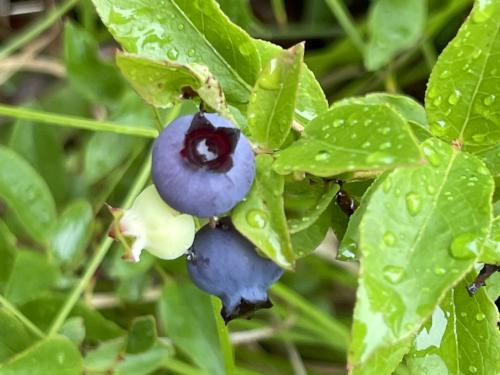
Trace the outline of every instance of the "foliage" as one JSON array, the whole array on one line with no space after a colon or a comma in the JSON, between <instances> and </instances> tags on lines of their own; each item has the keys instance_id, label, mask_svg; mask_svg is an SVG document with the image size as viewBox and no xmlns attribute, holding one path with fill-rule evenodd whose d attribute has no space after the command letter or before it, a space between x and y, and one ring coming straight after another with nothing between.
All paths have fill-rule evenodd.
<instances>
[{"instance_id":1,"label":"foliage","mask_svg":"<svg viewBox=\"0 0 500 375\"><path fill-rule=\"evenodd\" d=\"M0 374L161 373L200 374L310 373L391 374L500 374L500 334L498 328L499 273L492 276L472 298L465 288L475 279L484 263L500 264L499 236L500 44L500 0L467 0L429 1L373 0L367 8L338 0L304 1L303 16L298 22L282 1L273 1L266 17L251 10L250 1L180 0L81 0L62 30L60 51L55 43L38 57L62 68L56 80L46 80L43 94L23 98L23 105L0 105L0 196ZM122 262L123 247L105 236L112 219L104 204L128 208L150 180L150 149L154 138L172 119L196 111L201 101L206 108L236 122L257 151L257 175L249 195L229 213L236 227L263 254L288 271L270 292L275 308L257 313L252 321L236 320L226 327L219 314L220 302L187 283L185 260L163 261L145 253L137 265ZM0 74L0 97L13 104L15 94L40 74L28 73L29 65L7 65L30 49L15 52L41 33L77 3L69 0L0 48L0 63L10 68ZM358 201L358 209L348 218L336 198L340 189ZM109 44L118 42L117 53L110 53ZM333 233L340 244L335 259Z\"/></svg>"}]
</instances>

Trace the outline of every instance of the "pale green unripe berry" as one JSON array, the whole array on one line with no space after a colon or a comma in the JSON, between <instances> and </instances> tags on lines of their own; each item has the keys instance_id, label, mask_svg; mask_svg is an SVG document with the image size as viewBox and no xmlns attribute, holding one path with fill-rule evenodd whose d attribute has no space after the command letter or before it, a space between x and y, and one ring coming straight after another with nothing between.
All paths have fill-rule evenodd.
<instances>
[{"instance_id":1,"label":"pale green unripe berry","mask_svg":"<svg viewBox=\"0 0 500 375\"><path fill-rule=\"evenodd\" d=\"M167 205L158 194L155 187L151 185L144 190L136 199L129 210L111 209L115 219L115 224L110 231L110 235L123 243L127 250L124 259L138 262L143 249L147 250L153 255L162 259L176 259L185 253L193 243L195 232L195 222L192 216L179 213Z\"/></svg>"}]
</instances>

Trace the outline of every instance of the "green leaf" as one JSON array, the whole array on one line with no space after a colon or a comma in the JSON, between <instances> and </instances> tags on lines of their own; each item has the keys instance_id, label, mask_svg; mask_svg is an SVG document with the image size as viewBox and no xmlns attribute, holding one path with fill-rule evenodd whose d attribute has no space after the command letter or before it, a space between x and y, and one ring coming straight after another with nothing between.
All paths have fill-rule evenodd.
<instances>
[{"instance_id":1,"label":"green leaf","mask_svg":"<svg viewBox=\"0 0 500 375\"><path fill-rule=\"evenodd\" d=\"M164 288L163 293L158 305L160 320L166 332L176 346L199 367L206 370L211 374L225 374L223 356L220 348L215 319L212 309L212 304L209 295L202 292L193 285L169 282ZM220 315L217 319L221 319Z\"/></svg>"},{"instance_id":2,"label":"green leaf","mask_svg":"<svg viewBox=\"0 0 500 375\"><path fill-rule=\"evenodd\" d=\"M488 236L484 245L483 251L480 257L479 261L483 263L492 264L496 264L500 265L500 216L497 216L492 222L491 230Z\"/></svg>"},{"instance_id":3,"label":"green leaf","mask_svg":"<svg viewBox=\"0 0 500 375\"><path fill-rule=\"evenodd\" d=\"M500 297L500 272L497 272L490 276L486 283L486 289L487 293L491 300L495 301L499 299Z\"/></svg>"},{"instance_id":4,"label":"green leaf","mask_svg":"<svg viewBox=\"0 0 500 375\"><path fill-rule=\"evenodd\" d=\"M412 374L422 374L433 375L465 373L470 374L500 374L500 333L497 327L498 312L495 306L488 297L486 292L482 287L472 299L468 294L466 288L467 284L473 281L473 277L467 277L448 293L439 306L434 311L431 318L419 332L406 359L407 366Z\"/></svg>"},{"instance_id":5,"label":"green leaf","mask_svg":"<svg viewBox=\"0 0 500 375\"><path fill-rule=\"evenodd\" d=\"M23 226L32 237L37 241L43 243L50 237L52 226L55 220L55 205L54 200L46 183L31 166L27 162L14 152L6 147L0 146L0 198L4 200L17 217Z\"/></svg>"},{"instance_id":6,"label":"green leaf","mask_svg":"<svg viewBox=\"0 0 500 375\"><path fill-rule=\"evenodd\" d=\"M498 57L497 52L500 48L500 4L496 1L489 1L477 0L471 15L460 29L456 37L444 50L433 69L427 88L425 102L432 133L448 141L456 140L464 144L473 144L492 145L500 142L500 100L497 96L500 79L498 73Z\"/></svg>"},{"instance_id":7,"label":"green leaf","mask_svg":"<svg viewBox=\"0 0 500 375\"><path fill-rule=\"evenodd\" d=\"M284 211L283 195L284 187L284 179L272 171L273 158L268 155L259 155L256 159L256 177L253 185L245 200L236 206L231 215L233 223L238 230L251 241L265 254L283 268L292 269L294 265L294 256Z\"/></svg>"},{"instance_id":8,"label":"green leaf","mask_svg":"<svg viewBox=\"0 0 500 375\"><path fill-rule=\"evenodd\" d=\"M228 112L223 91L219 83L206 67L197 64L181 65L167 61L153 60L130 54L117 53L116 60L118 66L124 75L134 88L144 100L155 107L166 108L180 102L184 99L183 94L184 90L189 88L196 92L207 106L222 114L226 114Z\"/></svg>"},{"instance_id":9,"label":"green leaf","mask_svg":"<svg viewBox=\"0 0 500 375\"><path fill-rule=\"evenodd\" d=\"M313 119L324 112L328 110L328 103L324 93L319 83L312 72L304 65L301 77L295 111L297 121L304 125L308 123ZM281 52L283 48L263 40L254 40L254 43L260 54L263 66L269 63L269 61Z\"/></svg>"},{"instance_id":10,"label":"green leaf","mask_svg":"<svg viewBox=\"0 0 500 375\"><path fill-rule=\"evenodd\" d=\"M33 344L38 338L30 331L14 316L2 309L0 309L0 362L4 362L16 354L24 350Z\"/></svg>"},{"instance_id":11,"label":"green leaf","mask_svg":"<svg viewBox=\"0 0 500 375\"><path fill-rule=\"evenodd\" d=\"M65 322L59 331L59 334L66 337L72 341L77 346L81 345L86 336L86 332L83 317L72 317Z\"/></svg>"},{"instance_id":12,"label":"green leaf","mask_svg":"<svg viewBox=\"0 0 500 375\"><path fill-rule=\"evenodd\" d=\"M287 50L284 50L271 60L267 62L263 70L260 74L253 90L248 110L248 124L253 140L264 149L276 149L280 147L287 137L292 125L303 63L304 49L304 44L299 44Z\"/></svg>"},{"instance_id":13,"label":"green leaf","mask_svg":"<svg viewBox=\"0 0 500 375\"><path fill-rule=\"evenodd\" d=\"M54 128L46 125L23 120L18 120L15 125L9 141L9 147L20 155L34 167L45 181L49 187L53 195L56 202L63 202L66 196L68 179L64 164L64 155L62 147L57 138L56 133Z\"/></svg>"},{"instance_id":14,"label":"green leaf","mask_svg":"<svg viewBox=\"0 0 500 375\"><path fill-rule=\"evenodd\" d=\"M124 87L123 81L115 69L111 64L104 61L99 57L99 48L97 43L92 36L86 31L70 22L66 22L64 30L64 59L67 70L69 82L82 96L95 103L102 103L111 104L119 98L123 91Z\"/></svg>"},{"instance_id":15,"label":"green leaf","mask_svg":"<svg viewBox=\"0 0 500 375\"><path fill-rule=\"evenodd\" d=\"M338 260L350 261L359 259L359 247L360 225L367 208L372 195L383 184L390 172L389 170L376 179L364 194L358 207L350 218L347 227L347 229L339 245L337 256ZM390 189L389 183L386 183L386 189ZM386 181L393 182L390 179Z\"/></svg>"},{"instance_id":16,"label":"green leaf","mask_svg":"<svg viewBox=\"0 0 500 375\"><path fill-rule=\"evenodd\" d=\"M296 257L297 258L303 257L308 255L318 247L325 237L329 228L330 228L331 214L329 211L324 211L313 224L302 230L291 234L292 247Z\"/></svg>"},{"instance_id":17,"label":"green leaf","mask_svg":"<svg viewBox=\"0 0 500 375\"><path fill-rule=\"evenodd\" d=\"M241 29L229 21L214 0L189 1L179 0L165 0L160 6L156 0L146 0L139 2L132 0L93 0L101 19L125 51L149 58L160 60L168 60L182 65L195 64L206 65L220 82L230 103L248 103L251 88L261 67L259 55L250 37Z\"/></svg>"},{"instance_id":18,"label":"green leaf","mask_svg":"<svg viewBox=\"0 0 500 375\"><path fill-rule=\"evenodd\" d=\"M355 97L344 99L333 104L333 107L348 104L386 104L405 118L409 123L413 131L419 140L422 141L432 136L424 107L414 99L408 96L383 93L373 93L362 97Z\"/></svg>"},{"instance_id":19,"label":"green leaf","mask_svg":"<svg viewBox=\"0 0 500 375\"><path fill-rule=\"evenodd\" d=\"M156 322L153 316L145 316L143 317L138 317L133 320L130 328L127 341L126 352L133 354L144 352L150 349L155 343L157 339Z\"/></svg>"},{"instance_id":20,"label":"green leaf","mask_svg":"<svg viewBox=\"0 0 500 375\"><path fill-rule=\"evenodd\" d=\"M374 170L383 170L397 166L417 163L421 158L420 152L415 139L407 123L403 117L386 105L370 105L352 104L335 107L311 121L307 126L301 138L289 147L278 154L274 167L279 174L286 174L296 171L307 172L317 176L333 176L344 172Z\"/></svg>"},{"instance_id":21,"label":"green leaf","mask_svg":"<svg viewBox=\"0 0 500 375\"><path fill-rule=\"evenodd\" d=\"M364 58L366 68L372 72L382 67L400 52L414 45L423 34L427 11L426 1L420 0L378 0L372 2L368 23L369 38Z\"/></svg>"},{"instance_id":22,"label":"green leaf","mask_svg":"<svg viewBox=\"0 0 500 375\"><path fill-rule=\"evenodd\" d=\"M339 189L338 185L334 183L328 183L321 187L321 190L318 189L320 193L308 208L299 211L289 215L287 211L288 225L291 234L299 232L307 228L316 222L323 213L327 209L337 193ZM306 186L310 188L309 184Z\"/></svg>"},{"instance_id":23,"label":"green leaf","mask_svg":"<svg viewBox=\"0 0 500 375\"><path fill-rule=\"evenodd\" d=\"M58 336L41 341L15 356L5 363L0 365L0 374L5 375L16 375L24 373L32 375L45 375L49 374L68 375L78 375L82 373L82 360L79 351L71 341L64 337Z\"/></svg>"},{"instance_id":24,"label":"green leaf","mask_svg":"<svg viewBox=\"0 0 500 375\"><path fill-rule=\"evenodd\" d=\"M58 276L58 272L56 267L48 262L45 256L37 252L25 250L21 251L17 250L16 259L8 282L5 289L5 296L11 303L19 305L35 298L49 289L53 286Z\"/></svg>"},{"instance_id":25,"label":"green leaf","mask_svg":"<svg viewBox=\"0 0 500 375\"><path fill-rule=\"evenodd\" d=\"M128 136L117 134L99 132L92 135L88 143L85 148L84 161L84 169L83 174L87 182L92 184L109 175L114 169L137 151L137 150L145 146L143 140ZM126 91L120 102L119 106L111 113L110 120L123 124L129 124L138 127L153 128L154 124L153 112L133 91Z\"/></svg>"},{"instance_id":26,"label":"green leaf","mask_svg":"<svg viewBox=\"0 0 500 375\"><path fill-rule=\"evenodd\" d=\"M494 177L500 176L500 144L492 144L494 145L480 146L472 146L472 145L464 147L464 151L470 152L482 160L489 169Z\"/></svg>"},{"instance_id":27,"label":"green leaf","mask_svg":"<svg viewBox=\"0 0 500 375\"><path fill-rule=\"evenodd\" d=\"M122 335L123 331L116 323L103 317L99 312L82 302L78 302L70 313L70 317L83 317L86 334L86 338L90 340L99 341L112 339ZM22 313L42 330L47 330L66 300L66 296L57 294L50 293L24 304L20 309Z\"/></svg>"},{"instance_id":28,"label":"green leaf","mask_svg":"<svg viewBox=\"0 0 500 375\"><path fill-rule=\"evenodd\" d=\"M489 231L491 219L491 199L493 191L493 179L482 163L475 157L457 151L436 139L424 142L423 149L429 163L414 169L398 169L386 177L383 184L373 191L359 228L359 242L363 257L362 259L349 362L353 369L353 374L369 374L392 373L409 347L411 335L415 333L430 315L444 294L460 280L472 267L481 252L484 236Z\"/></svg>"},{"instance_id":29,"label":"green leaf","mask_svg":"<svg viewBox=\"0 0 500 375\"><path fill-rule=\"evenodd\" d=\"M93 213L91 205L86 201L81 199L73 202L67 206L57 221L54 231L54 235L52 239L52 244L51 251L56 261L65 267L72 268L78 266L90 241L93 227Z\"/></svg>"},{"instance_id":30,"label":"green leaf","mask_svg":"<svg viewBox=\"0 0 500 375\"><path fill-rule=\"evenodd\" d=\"M9 279L15 263L16 255L15 238L9 230L9 229L1 219L0 221L0 286L0 293L3 293L5 287Z\"/></svg>"}]
</instances>

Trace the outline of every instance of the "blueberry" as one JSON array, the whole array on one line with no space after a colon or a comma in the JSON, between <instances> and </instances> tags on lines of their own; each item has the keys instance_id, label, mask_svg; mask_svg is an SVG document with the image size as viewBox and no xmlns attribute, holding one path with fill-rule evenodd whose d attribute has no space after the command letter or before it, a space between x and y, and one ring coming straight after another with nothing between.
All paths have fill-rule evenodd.
<instances>
[{"instance_id":1,"label":"blueberry","mask_svg":"<svg viewBox=\"0 0 500 375\"><path fill-rule=\"evenodd\" d=\"M230 121L217 115L200 112L196 114L178 118L166 127L155 142L153 153L152 175L154 183L160 195L167 204L178 211L201 217L217 216L229 211L246 196L252 184L255 174L255 159L252 148L248 141Z\"/></svg>"},{"instance_id":2,"label":"blueberry","mask_svg":"<svg viewBox=\"0 0 500 375\"><path fill-rule=\"evenodd\" d=\"M221 314L226 322L239 316L246 315L260 308L267 308L272 306L267 294L267 289L283 275L282 269L270 260L258 255L253 244L244 237L227 221L215 228L207 225L197 232L192 248L187 257L188 271L193 282L201 289L220 298L223 304Z\"/></svg>"}]
</instances>

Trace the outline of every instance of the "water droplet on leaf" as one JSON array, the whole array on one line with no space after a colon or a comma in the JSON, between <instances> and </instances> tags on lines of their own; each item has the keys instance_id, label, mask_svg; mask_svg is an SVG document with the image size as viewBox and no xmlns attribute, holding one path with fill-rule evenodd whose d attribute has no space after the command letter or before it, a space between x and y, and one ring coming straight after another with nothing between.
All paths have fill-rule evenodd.
<instances>
[{"instance_id":1,"label":"water droplet on leaf","mask_svg":"<svg viewBox=\"0 0 500 375\"><path fill-rule=\"evenodd\" d=\"M323 150L322 150L315 156L315 160L318 161L324 161L329 159L330 157L331 156L329 151Z\"/></svg>"},{"instance_id":2,"label":"water droplet on leaf","mask_svg":"<svg viewBox=\"0 0 500 375\"><path fill-rule=\"evenodd\" d=\"M383 236L383 240L386 245L388 246L392 246L394 245L396 241L396 237L395 236L391 231L387 231Z\"/></svg>"},{"instance_id":3,"label":"water droplet on leaf","mask_svg":"<svg viewBox=\"0 0 500 375\"><path fill-rule=\"evenodd\" d=\"M420 212L422 208L422 200L421 196L415 193L408 193L406 196L406 204L408 211L410 215L414 216Z\"/></svg>"},{"instance_id":4,"label":"water droplet on leaf","mask_svg":"<svg viewBox=\"0 0 500 375\"><path fill-rule=\"evenodd\" d=\"M265 227L267 223L268 217L267 219L267 215L264 211L256 209L251 209L246 215L246 220L250 226L260 229Z\"/></svg>"},{"instance_id":5,"label":"water droplet on leaf","mask_svg":"<svg viewBox=\"0 0 500 375\"><path fill-rule=\"evenodd\" d=\"M393 284L400 282L404 274L404 270L402 267L391 265L384 267L383 272L383 277L389 282Z\"/></svg>"},{"instance_id":6,"label":"water droplet on leaf","mask_svg":"<svg viewBox=\"0 0 500 375\"><path fill-rule=\"evenodd\" d=\"M484 313L477 313L475 317L475 318L477 321L481 321L485 319L486 317Z\"/></svg>"},{"instance_id":7,"label":"water droplet on leaf","mask_svg":"<svg viewBox=\"0 0 500 375\"><path fill-rule=\"evenodd\" d=\"M459 101L461 96L461 92L458 90L454 90L454 91L448 98L448 103L451 105L456 105Z\"/></svg>"},{"instance_id":8,"label":"water droplet on leaf","mask_svg":"<svg viewBox=\"0 0 500 375\"><path fill-rule=\"evenodd\" d=\"M496 98L496 96L492 94L490 95L485 97L483 101L484 105L489 106L490 106L495 102Z\"/></svg>"},{"instance_id":9,"label":"water droplet on leaf","mask_svg":"<svg viewBox=\"0 0 500 375\"><path fill-rule=\"evenodd\" d=\"M171 48L167 53L167 57L172 60L176 60L179 54L179 51L175 48Z\"/></svg>"},{"instance_id":10,"label":"water droplet on leaf","mask_svg":"<svg viewBox=\"0 0 500 375\"><path fill-rule=\"evenodd\" d=\"M432 166L437 167L441 164L441 161L439 156L437 152L431 147L427 145L424 145L422 149L423 152L429 162Z\"/></svg>"},{"instance_id":11,"label":"water droplet on leaf","mask_svg":"<svg viewBox=\"0 0 500 375\"><path fill-rule=\"evenodd\" d=\"M479 247L478 235L473 233L464 233L456 237L455 237L451 244L450 248L450 252L452 256L458 259L467 259L472 258L479 254Z\"/></svg>"}]
</instances>

